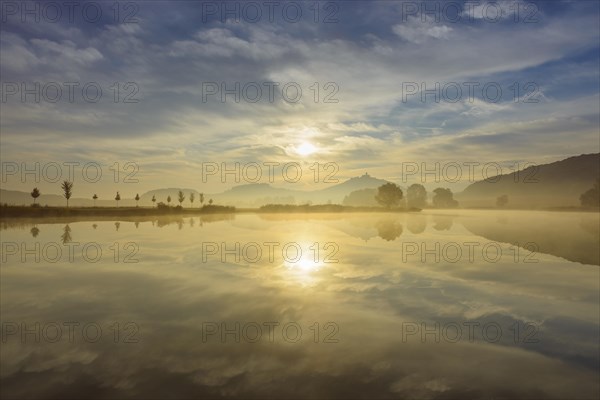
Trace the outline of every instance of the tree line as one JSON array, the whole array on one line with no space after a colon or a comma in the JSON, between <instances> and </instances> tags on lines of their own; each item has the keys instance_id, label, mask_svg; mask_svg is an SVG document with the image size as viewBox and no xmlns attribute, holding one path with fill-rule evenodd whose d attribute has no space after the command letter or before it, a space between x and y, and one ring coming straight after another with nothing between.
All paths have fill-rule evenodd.
<instances>
[{"instance_id":1,"label":"tree line","mask_svg":"<svg viewBox=\"0 0 600 400\"><path fill-rule=\"evenodd\" d=\"M353 201L357 202L374 199L377 204L390 209L399 206L404 198L404 193L398 185L389 182L378 187L374 196L372 194L373 189L366 189L355 191L346 196L343 203ZM424 186L420 184L413 184L407 188L406 199L406 207L411 208L423 208L427 206L427 192ZM432 205L437 208L455 208L459 206L458 201L453 198L453 193L449 188L440 188L433 189ZM600 179L598 179L591 188L581 195L579 199L582 207L600 207ZM69 201L73 193L73 182L65 180L61 183L61 188L66 201L66 207L69 208ZM166 199L167 204L160 202L156 204L157 200L155 194L150 201L158 207L171 207L172 198L169 194ZM508 195L500 195L496 201L496 206L500 208L505 207L509 201ZM30 194L34 201L33 206L40 206L35 202L41 194L40 190L35 186ZM187 197L180 189L177 196L180 208ZM192 208L197 196L194 192L190 192L188 197ZM200 205L204 206L205 197L203 193L199 193L198 198ZM115 200L118 207L121 196L117 190ZM133 198L138 208L140 198L139 193ZM98 197L95 193L92 197L95 208ZM214 200L210 199L207 204L212 205Z\"/></svg>"},{"instance_id":2,"label":"tree line","mask_svg":"<svg viewBox=\"0 0 600 400\"><path fill-rule=\"evenodd\" d=\"M401 188L396 184L389 182L379 187L374 197L375 201L380 205L387 208L391 208L398 207L404 198L404 194ZM406 195L406 206L409 208L424 208L427 204L427 192L424 186L420 184L414 184L408 187ZM453 198L453 194L451 190L446 188L437 188L433 191L434 195L432 201L433 206L440 208L455 208L460 204Z\"/></svg>"},{"instance_id":3,"label":"tree line","mask_svg":"<svg viewBox=\"0 0 600 400\"><path fill-rule=\"evenodd\" d=\"M66 207L69 208L69 200L72 196L74 183L66 180L61 183L62 194L66 201ZM39 206L36 202L37 198L40 197L41 193L39 189L35 187L30 194L34 201L33 206ZM179 207L183 207L183 203L187 196L179 189L178 194ZM196 194L193 192L189 192L189 200L193 209L193 204L196 199ZM151 201L158 207L163 206L168 207L164 203L160 202L156 204L157 200L155 195L153 195ZM199 193L198 199L202 207L204 205L205 197L203 193ZM118 190L114 199L118 207L121 196ZM140 197L138 193L133 199L136 201L136 207L139 207L139 203ZM96 201L99 197L96 193L92 197L94 203L94 207L96 207ZM172 200L171 196L169 195L166 200L169 208ZM209 199L208 204L213 205L213 199Z\"/></svg>"}]
</instances>

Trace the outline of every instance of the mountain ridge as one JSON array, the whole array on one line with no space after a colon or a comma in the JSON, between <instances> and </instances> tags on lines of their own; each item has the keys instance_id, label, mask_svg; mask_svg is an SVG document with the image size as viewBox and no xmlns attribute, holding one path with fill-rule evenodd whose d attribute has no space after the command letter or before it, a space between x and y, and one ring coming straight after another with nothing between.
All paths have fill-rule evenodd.
<instances>
[{"instance_id":1,"label":"mountain ridge","mask_svg":"<svg viewBox=\"0 0 600 400\"><path fill-rule=\"evenodd\" d=\"M461 192L455 193L455 197L459 202L461 207L495 207L497 197L504 195L508 196L508 208L568 207L579 206L579 196L592 187L596 179L600 179L600 153L591 153L570 157L546 164L542 164L507 174L492 177L472 183ZM390 181L370 176L366 173L361 176L356 176L326 188L309 191L275 187L268 183L253 183L238 185L219 193L204 193L204 205L211 199L217 204L241 207L259 207L266 204L303 204L307 203L320 204L330 203L342 204L345 197L356 191L367 189L374 189ZM182 190L186 195L185 205L190 207L189 194L194 193L196 197L193 207L200 206L199 196L201 192L195 189L175 188L157 188L141 194L139 204L143 206L152 206L152 196L156 196L156 202L166 202L167 196L171 196L171 204L178 204L178 191ZM28 205L33 202L29 192L0 189L0 202L18 205ZM42 194L37 202L42 205L65 206L65 197L55 194ZM69 205L89 207L95 205L91 198L73 197ZM114 207L117 203L112 199L97 199L96 205L102 207ZM118 206L128 207L136 205L135 199L122 197ZM407 187L401 187L405 195ZM429 202L432 194L429 190Z\"/></svg>"},{"instance_id":2,"label":"mountain ridge","mask_svg":"<svg viewBox=\"0 0 600 400\"><path fill-rule=\"evenodd\" d=\"M306 191L275 187L268 183L253 183L237 185L220 193L204 193L204 201L205 205L211 198L216 203L223 205L244 206L257 207L268 203L297 204L309 202L316 203L325 203L329 201L333 203L341 203L346 195L355 190L375 188L388 181L372 177L368 173L361 176L353 177L324 189ZM200 205L199 196L201 192L195 189L175 188L157 188L140 194L139 204L143 206L154 205L151 201L152 196L156 196L156 202L167 202L167 197L171 195L171 203L176 205L179 190L183 191L186 197L184 205L190 205L189 194L194 193L196 198L194 204ZM0 202L17 205L30 205L33 200L28 192L0 189ZM62 195L54 194L42 194L37 201L40 205L59 206L64 206L66 201ZM91 207L94 203L92 199L73 197L68 203L73 206ZM97 199L96 206L112 207L116 205L115 199ZM136 206L136 200L122 197L119 203L120 206Z\"/></svg>"},{"instance_id":3,"label":"mountain ridge","mask_svg":"<svg viewBox=\"0 0 600 400\"><path fill-rule=\"evenodd\" d=\"M531 166L522 170L503 175L499 175L475 182L466 187L462 192L457 193L455 197L463 207L488 207L495 206L497 197L507 194L509 207L571 207L580 205L579 196L593 186L594 182L600 178L600 153L590 153L570 157L550 163Z\"/></svg>"}]
</instances>

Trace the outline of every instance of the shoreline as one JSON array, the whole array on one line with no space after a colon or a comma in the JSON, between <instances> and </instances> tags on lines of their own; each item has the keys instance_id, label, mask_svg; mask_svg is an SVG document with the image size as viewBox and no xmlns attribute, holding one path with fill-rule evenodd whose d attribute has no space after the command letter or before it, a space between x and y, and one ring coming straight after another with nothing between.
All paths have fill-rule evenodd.
<instances>
[{"instance_id":1,"label":"shoreline","mask_svg":"<svg viewBox=\"0 0 600 400\"><path fill-rule=\"evenodd\" d=\"M598 213L600 210L592 208L570 207L553 207L533 209L501 208L429 208L421 209L415 208L407 209L403 208L389 209L378 207L356 207L336 205L273 205L257 208L238 208L227 206L207 205L200 208L187 208L171 207L167 208L133 207L43 207L19 206L0 206L0 220L25 219L79 218L90 219L119 218L145 218L150 219L158 217L172 217L177 218L195 216L230 215L241 214L340 214L371 213L377 214L386 213L417 213L431 211L482 211L501 212L505 211L548 212L575 212Z\"/></svg>"},{"instance_id":2,"label":"shoreline","mask_svg":"<svg viewBox=\"0 0 600 400\"><path fill-rule=\"evenodd\" d=\"M420 212L422 209L406 209L402 208L390 209L378 207L354 207L334 205L273 206L257 208L237 208L229 206L208 205L201 208L190 208L170 207L166 208L136 207L44 207L18 206L0 206L0 219L25 218L79 217L173 217L196 216L205 216L219 214L275 214L298 213L355 213L359 212L390 213Z\"/></svg>"}]
</instances>

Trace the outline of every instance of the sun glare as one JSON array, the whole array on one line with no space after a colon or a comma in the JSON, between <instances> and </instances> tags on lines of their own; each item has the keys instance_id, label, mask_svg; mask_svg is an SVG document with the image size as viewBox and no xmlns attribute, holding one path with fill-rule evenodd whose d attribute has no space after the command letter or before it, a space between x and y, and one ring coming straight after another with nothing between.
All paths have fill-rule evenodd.
<instances>
[{"instance_id":1,"label":"sun glare","mask_svg":"<svg viewBox=\"0 0 600 400\"><path fill-rule=\"evenodd\" d=\"M313 154L318 150L315 146L308 142L303 142L301 145L296 148L296 152L300 155L303 156L307 156Z\"/></svg>"},{"instance_id":2,"label":"sun glare","mask_svg":"<svg viewBox=\"0 0 600 400\"><path fill-rule=\"evenodd\" d=\"M303 258L297 262L290 265L290 268L294 268L298 269L303 272L311 272L319 270L321 266L320 262L315 262L315 261L307 258Z\"/></svg>"}]
</instances>

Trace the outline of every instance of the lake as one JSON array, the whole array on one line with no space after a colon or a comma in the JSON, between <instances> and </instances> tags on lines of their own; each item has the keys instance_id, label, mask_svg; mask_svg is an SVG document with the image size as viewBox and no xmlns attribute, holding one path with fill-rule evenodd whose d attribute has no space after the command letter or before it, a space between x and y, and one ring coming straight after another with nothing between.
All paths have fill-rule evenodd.
<instances>
[{"instance_id":1,"label":"lake","mask_svg":"<svg viewBox=\"0 0 600 400\"><path fill-rule=\"evenodd\" d=\"M7 398L316 398L599 398L600 214L572 212L448 210L382 214L245 214L121 220L0 220L2 240L1 293L1 395Z\"/></svg>"}]
</instances>

